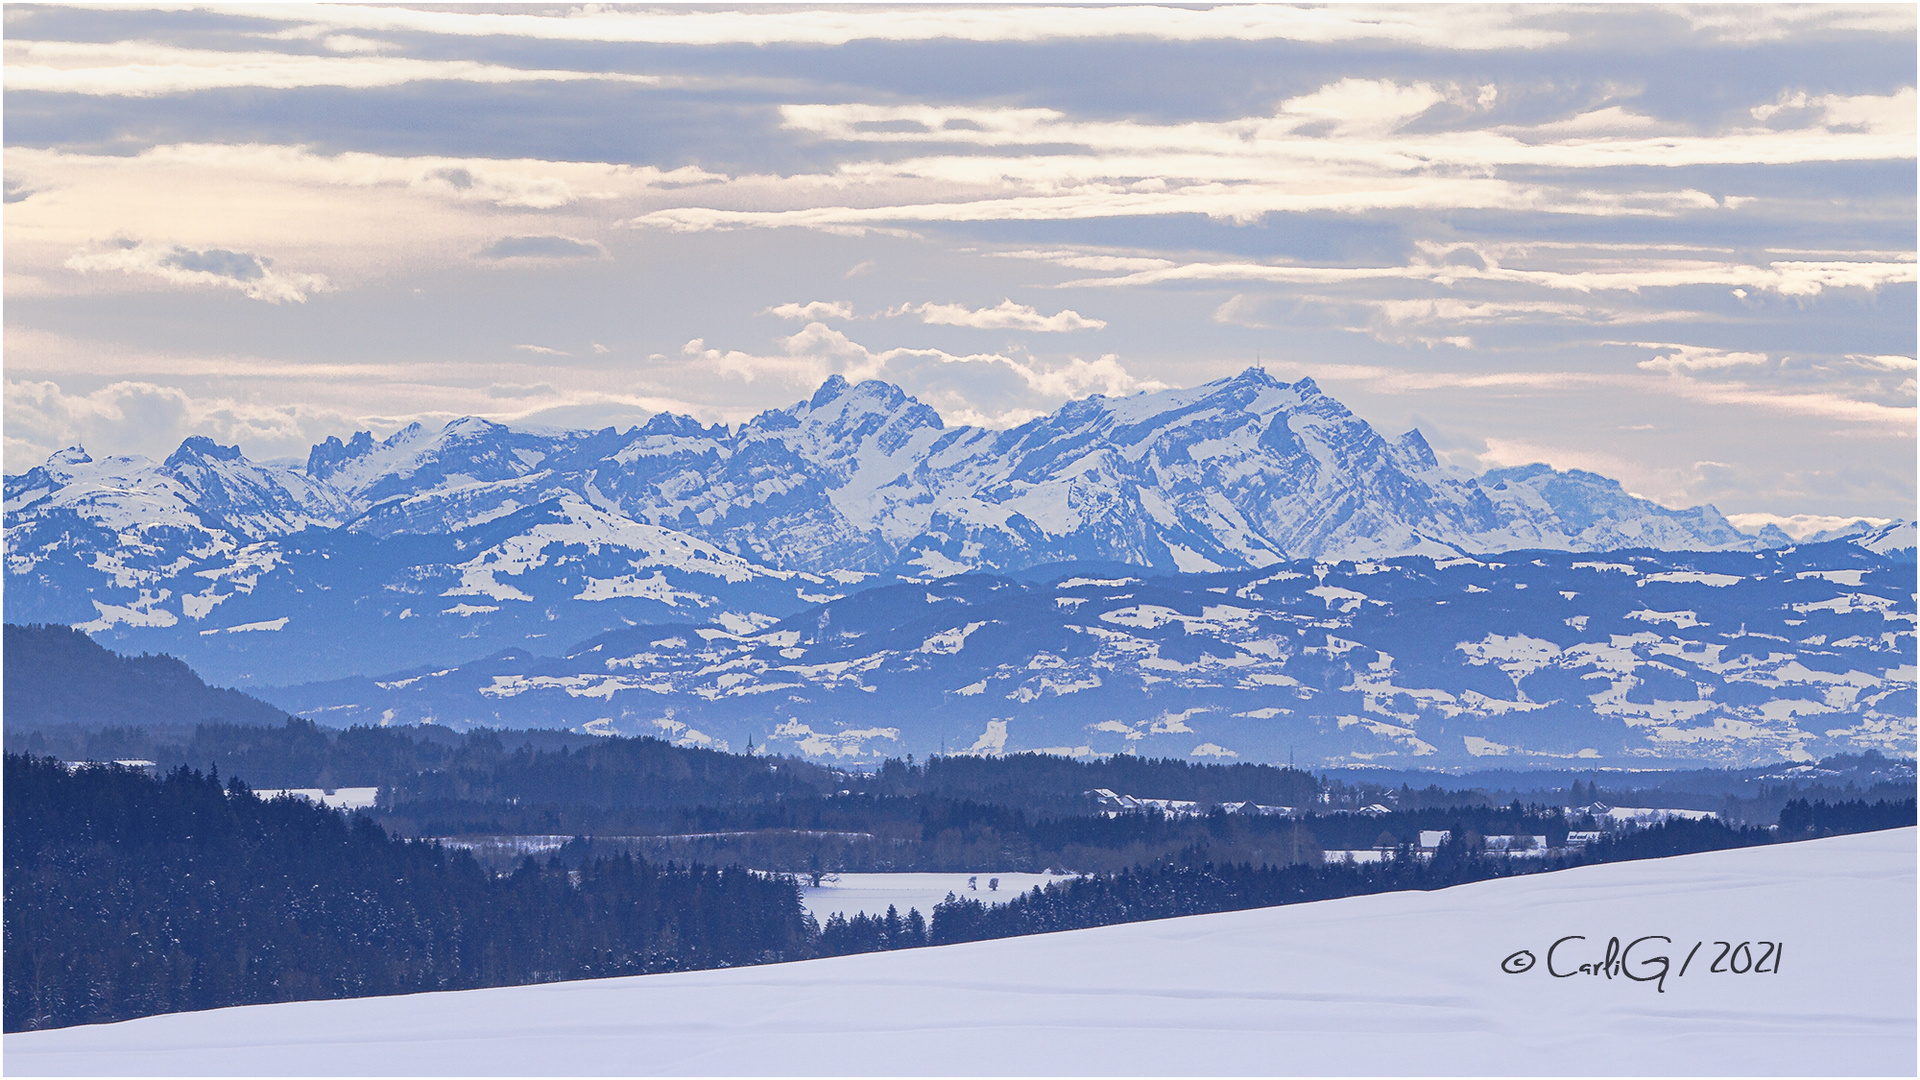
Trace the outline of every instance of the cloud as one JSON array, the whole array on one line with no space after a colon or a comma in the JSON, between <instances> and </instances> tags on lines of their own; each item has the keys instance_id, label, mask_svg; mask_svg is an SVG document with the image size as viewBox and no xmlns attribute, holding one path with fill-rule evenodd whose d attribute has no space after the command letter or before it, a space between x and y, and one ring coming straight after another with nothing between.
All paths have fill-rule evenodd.
<instances>
[{"instance_id":1,"label":"cloud","mask_svg":"<svg viewBox=\"0 0 1920 1080\"><path fill-rule=\"evenodd\" d=\"M1450 371L1417 369L1401 366L1303 362L1269 359L1265 366L1277 372L1308 376L1335 386L1357 386L1373 394L1400 395L1445 391L1473 391L1483 396L1498 393L1524 393L1543 397L1610 391L1641 397L1653 395L1707 405L1729 406L1857 424L1870 432L1907 436L1915 427L1916 409L1912 404L1892 405L1845 395L1845 387L1816 389L1797 385L1762 386L1750 382L1697 379L1681 371L1661 376L1622 372L1588 372L1565 370Z\"/></svg>"},{"instance_id":2,"label":"cloud","mask_svg":"<svg viewBox=\"0 0 1920 1080\"><path fill-rule=\"evenodd\" d=\"M611 224L611 206L636 210L668 189L680 197L716 178L699 168L662 169L606 163L316 152L305 146L189 143L153 147L135 154L76 153L8 145L6 177L12 188L35 194L7 207L7 296L56 295L86 286L63 270L72 254L106 236L163 237L185 249L264 252L342 288L395 273L410 276L433 264L457 266L519 259L607 257L592 235Z\"/></svg>"},{"instance_id":3,"label":"cloud","mask_svg":"<svg viewBox=\"0 0 1920 1080\"><path fill-rule=\"evenodd\" d=\"M634 218L631 224L687 231L745 228L867 229L906 222L1029 221L1193 214L1244 225L1276 213L1376 213L1394 210L1496 210L1593 216L1673 216L1697 212L1738 212L1756 200L1737 191L1716 195L1663 180L1677 167L1912 160L1915 140L1914 90L1828 99L1791 125L1770 112L1768 125L1706 131L1626 111L1614 104L1529 125L1484 123L1499 87L1346 78L1279 102L1272 115L1174 123L1077 118L1052 108L846 103L783 104L779 112L788 130L828 142L951 146L954 152L847 161L833 172L834 189L798 177L765 186L769 197L750 206L686 205L662 208ZM1619 179L1585 180L1583 171L1653 169L1624 190ZM1445 105L1446 124L1412 124Z\"/></svg>"},{"instance_id":4,"label":"cloud","mask_svg":"<svg viewBox=\"0 0 1920 1080\"><path fill-rule=\"evenodd\" d=\"M1484 441L1485 451L1476 455L1483 470L1542 463L1563 471L1573 469L1583 470L1611 477L1630 475L1644 471L1634 462L1602 450L1547 445L1520 438L1486 437ZM1672 505L1683 505L1683 501L1675 500Z\"/></svg>"},{"instance_id":5,"label":"cloud","mask_svg":"<svg viewBox=\"0 0 1920 1080\"><path fill-rule=\"evenodd\" d=\"M522 351L538 355L563 357L571 355L570 353L552 348L533 344L517 344L512 347L518 351Z\"/></svg>"},{"instance_id":6,"label":"cloud","mask_svg":"<svg viewBox=\"0 0 1920 1080\"><path fill-rule=\"evenodd\" d=\"M1212 316L1214 322L1258 329L1267 329L1271 326L1264 321L1261 312L1265 304L1264 300L1243 294L1236 294L1216 308Z\"/></svg>"},{"instance_id":7,"label":"cloud","mask_svg":"<svg viewBox=\"0 0 1920 1080\"><path fill-rule=\"evenodd\" d=\"M1112 276L1078 278L1059 283L1060 287L1128 287L1183 282L1261 282L1286 285L1348 285L1395 282L1428 282L1445 286L1480 282L1533 287L1560 292L1625 292L1704 285L1748 287L1790 297L1811 297L1832 289L1873 289L1916 281L1916 268L1910 257L1896 260L1782 260L1758 265L1693 259L1623 258L1597 269L1534 268L1493 263L1484 267L1417 259L1401 265L1327 266L1241 262L1188 262L1155 259L1152 266ZM1071 266L1072 260L1056 259L1058 265Z\"/></svg>"},{"instance_id":8,"label":"cloud","mask_svg":"<svg viewBox=\"0 0 1920 1080\"><path fill-rule=\"evenodd\" d=\"M476 168L462 164L426 168L407 181L410 186L449 191L462 198L475 198L501 206L549 209L564 206L574 201L574 194L564 181L550 176L532 177Z\"/></svg>"},{"instance_id":9,"label":"cloud","mask_svg":"<svg viewBox=\"0 0 1920 1080\"><path fill-rule=\"evenodd\" d=\"M1728 521L1743 532L1756 532L1768 525L1773 525L1795 540L1803 540L1818 533L1839 529L1863 520L1875 528L1889 523L1894 519L1810 514L1779 515L1774 513L1754 512L1725 515Z\"/></svg>"},{"instance_id":10,"label":"cloud","mask_svg":"<svg viewBox=\"0 0 1920 1080\"><path fill-rule=\"evenodd\" d=\"M81 273L112 270L152 277L176 285L232 288L253 299L276 304L284 302L304 303L310 293L332 291L332 287L324 276L283 272L273 269L271 259L257 254L219 249L196 250L178 245L122 240L70 255L63 265Z\"/></svg>"},{"instance_id":11,"label":"cloud","mask_svg":"<svg viewBox=\"0 0 1920 1080\"><path fill-rule=\"evenodd\" d=\"M1690 345L1634 342L1633 347L1658 351L1663 354L1637 363L1637 367L1643 370L1682 373L1725 370L1740 367L1769 365L1771 361L1766 353L1724 351L1719 349Z\"/></svg>"},{"instance_id":12,"label":"cloud","mask_svg":"<svg viewBox=\"0 0 1920 1080\"><path fill-rule=\"evenodd\" d=\"M710 348L703 339L693 339L682 347L682 355L700 364L703 370L749 383L767 379L798 390L810 389L835 373L853 381L884 379L902 386L955 422L999 427L1031 419L1068 400L1094 393L1121 395L1165 387L1160 381L1133 377L1113 353L1089 360L1075 356L1050 364L1031 357L995 353L953 354L938 349L901 347L876 352L818 321L779 341L780 351L768 354Z\"/></svg>"},{"instance_id":13,"label":"cloud","mask_svg":"<svg viewBox=\"0 0 1920 1080\"><path fill-rule=\"evenodd\" d=\"M1916 359L1910 356L1898 355L1881 355L1849 354L1843 359L1864 368L1891 371L1904 371L1911 372L1916 370Z\"/></svg>"},{"instance_id":14,"label":"cloud","mask_svg":"<svg viewBox=\"0 0 1920 1080\"><path fill-rule=\"evenodd\" d=\"M1103 329L1107 324L1104 320L1086 318L1071 310L1063 310L1051 316L1041 315L1035 308L1007 299L993 308L971 309L959 304L924 303L919 305L903 304L886 312L890 316L915 314L926 324L958 326L982 329L1016 329L1040 332L1062 332Z\"/></svg>"},{"instance_id":15,"label":"cloud","mask_svg":"<svg viewBox=\"0 0 1920 1080\"><path fill-rule=\"evenodd\" d=\"M855 316L851 304L843 301L812 301L804 304L789 302L764 309L761 313L787 319L803 320L810 322L828 318L851 321Z\"/></svg>"},{"instance_id":16,"label":"cloud","mask_svg":"<svg viewBox=\"0 0 1920 1080\"><path fill-rule=\"evenodd\" d=\"M1087 318L1070 309L1044 316L1033 307L1007 299L995 307L974 309L955 303L900 304L867 318L917 316L923 323L981 329L1013 329L1040 332L1063 332L1105 328L1106 321ZM825 319L848 321L858 318L851 304L844 301L813 301L805 303L790 302L763 309L762 314L810 322Z\"/></svg>"},{"instance_id":17,"label":"cloud","mask_svg":"<svg viewBox=\"0 0 1920 1080\"><path fill-rule=\"evenodd\" d=\"M1692 29L1713 40L1736 45L1793 39L1806 40L1837 33L1903 34L1911 38L1915 27L1915 12L1910 6L1894 4L1767 4L1736 7L1697 5L1672 9L1689 23Z\"/></svg>"},{"instance_id":18,"label":"cloud","mask_svg":"<svg viewBox=\"0 0 1920 1080\"><path fill-rule=\"evenodd\" d=\"M581 203L598 204L715 184L726 178L693 166L671 169L592 162L434 156L394 156L354 151L324 154L302 145L179 143L154 146L133 155L76 153L32 147L7 147L7 179L12 185L66 192L67 214L140 203L143 197L166 199L173 207L196 194L226 203L226 217L242 223L256 216L234 213L236 197L249 208L268 200L267 219L277 221L285 211L273 204L309 205L325 191L351 194L349 221L368 221L390 206L370 201L369 194L423 195L454 204L482 204L503 209L553 210Z\"/></svg>"},{"instance_id":19,"label":"cloud","mask_svg":"<svg viewBox=\"0 0 1920 1080\"><path fill-rule=\"evenodd\" d=\"M1385 79L1344 78L1311 93L1284 101L1279 108L1280 115L1333 124L1336 133L1389 133L1448 99L1448 94L1425 82L1404 84Z\"/></svg>"},{"instance_id":20,"label":"cloud","mask_svg":"<svg viewBox=\"0 0 1920 1080\"><path fill-rule=\"evenodd\" d=\"M666 410L737 423L770 404L741 401L737 387L706 395L707 386L694 384L681 394L632 377L578 377L570 361L508 348L441 359L408 358L371 362L311 361L205 350L171 353L146 345L67 336L10 323L5 329L7 466L12 473L38 463L54 450L81 441L96 454L136 452L163 459L187 434L209 434L226 443L238 442L254 458L304 457L313 441L365 428L388 433L415 421L432 426L468 414L501 422L595 429L642 423L650 413Z\"/></svg>"},{"instance_id":21,"label":"cloud","mask_svg":"<svg viewBox=\"0 0 1920 1080\"><path fill-rule=\"evenodd\" d=\"M245 87L281 89L320 87L372 89L428 80L499 84L505 83L595 80L656 84L658 77L612 73L522 69L464 60L431 60L379 55L315 55L262 51L245 52L182 48L142 41L92 42L8 40L4 44L4 83L6 90L139 97ZM351 47L355 39L332 38L327 40Z\"/></svg>"},{"instance_id":22,"label":"cloud","mask_svg":"<svg viewBox=\"0 0 1920 1080\"><path fill-rule=\"evenodd\" d=\"M190 434L208 435L223 443L261 442L305 444L314 430L327 425L341 427L346 418L329 410L302 405L265 405L224 396L194 396L183 389L142 380L120 380L88 393L69 393L54 381L9 379L5 386L5 455L9 472L41 463L52 451L72 445L88 446L96 455L125 452L131 441L155 456L163 456Z\"/></svg>"},{"instance_id":23,"label":"cloud","mask_svg":"<svg viewBox=\"0 0 1920 1080\"><path fill-rule=\"evenodd\" d=\"M1083 119L1049 107L846 103L781 105L780 116L787 129L833 142L1030 150L1025 155L996 157L926 155L900 160L888 171L902 175L940 175L953 180L977 180L999 173L1026 180L1132 177L1131 190L1164 191L1153 181L1269 179L1282 164L1314 181L1358 174L1443 176L1449 168L1485 169L1503 166L1558 168L1794 163L1847 160L1902 160L1913 157L1913 87L1886 94L1810 98L1801 91L1750 108L1754 119L1766 122L1791 109L1799 122L1702 131L1610 104L1527 124L1485 123L1499 87L1345 78L1279 102L1271 114L1179 123ZM1441 126L1409 124L1443 104L1455 107ZM862 163L859 175L871 177L880 163ZM1066 145L1076 153L1042 152Z\"/></svg>"},{"instance_id":24,"label":"cloud","mask_svg":"<svg viewBox=\"0 0 1920 1080\"><path fill-rule=\"evenodd\" d=\"M482 248L479 253L480 257L499 260L519 258L563 259L568 258L607 258L608 254L604 246L595 241L585 241L558 235L540 235L536 236L509 236L496 240Z\"/></svg>"},{"instance_id":25,"label":"cloud","mask_svg":"<svg viewBox=\"0 0 1920 1080\"><path fill-rule=\"evenodd\" d=\"M563 14L329 6L237 9L232 13L326 28L571 41L690 45L841 45L856 41L912 42L945 40L1022 43L1124 39L1176 42L1233 41L1292 41L1316 44L1358 42L1470 51L1553 47L1571 40L1566 30L1540 25L1526 9L1491 6L1389 8L1361 7L1300 8L1251 4L1195 9L1140 5L1097 9L1024 5L1008 8L816 9L708 11L638 10L599 6L572 9Z\"/></svg>"}]
</instances>

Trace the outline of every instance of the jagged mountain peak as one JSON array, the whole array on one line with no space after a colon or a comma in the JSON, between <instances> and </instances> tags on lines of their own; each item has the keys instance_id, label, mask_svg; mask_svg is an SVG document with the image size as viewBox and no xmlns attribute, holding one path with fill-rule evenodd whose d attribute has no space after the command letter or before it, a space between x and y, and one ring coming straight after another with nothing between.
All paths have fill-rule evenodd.
<instances>
[{"instance_id":1,"label":"jagged mountain peak","mask_svg":"<svg viewBox=\"0 0 1920 1080\"><path fill-rule=\"evenodd\" d=\"M1275 378L1262 366L1254 365L1246 368L1238 374L1225 381L1229 385L1249 386L1273 389L1285 387L1290 385ZM1300 384L1293 387L1303 392L1318 390L1309 379L1303 379Z\"/></svg>"},{"instance_id":2,"label":"jagged mountain peak","mask_svg":"<svg viewBox=\"0 0 1920 1080\"><path fill-rule=\"evenodd\" d=\"M1627 494L1622 484L1618 481L1600 474L1576 468L1561 470L1545 463L1535 462L1522 465L1489 469L1482 477L1483 483L1494 485L1510 481L1527 481L1556 478L1578 483L1602 490L1616 491L1623 496Z\"/></svg>"},{"instance_id":3,"label":"jagged mountain peak","mask_svg":"<svg viewBox=\"0 0 1920 1080\"><path fill-rule=\"evenodd\" d=\"M1407 460L1422 468L1429 469L1439 469L1439 463L1437 458L1423 434L1416 428L1403 433L1393 444L1396 450Z\"/></svg>"},{"instance_id":4,"label":"jagged mountain peak","mask_svg":"<svg viewBox=\"0 0 1920 1080\"><path fill-rule=\"evenodd\" d=\"M374 445L370 431L357 431L345 444L336 436L330 436L310 449L305 473L314 480L325 480L337 472L344 463L364 456L372 450Z\"/></svg>"},{"instance_id":5,"label":"jagged mountain peak","mask_svg":"<svg viewBox=\"0 0 1920 1080\"><path fill-rule=\"evenodd\" d=\"M817 422L830 422L860 415L890 416L904 411L912 415L917 423L924 423L937 428L944 427L944 422L935 410L908 394L900 386L878 379L866 379L853 384L837 373L828 377L808 400L783 411L797 419L811 419Z\"/></svg>"},{"instance_id":6,"label":"jagged mountain peak","mask_svg":"<svg viewBox=\"0 0 1920 1080\"><path fill-rule=\"evenodd\" d=\"M819 408L845 393L849 388L849 381L837 373L832 373L821 385L812 396L807 403L811 408Z\"/></svg>"},{"instance_id":7,"label":"jagged mountain peak","mask_svg":"<svg viewBox=\"0 0 1920 1080\"><path fill-rule=\"evenodd\" d=\"M217 461L246 461L239 445L221 445L209 437L196 435L187 437L165 461L165 466L171 469L208 460Z\"/></svg>"},{"instance_id":8,"label":"jagged mountain peak","mask_svg":"<svg viewBox=\"0 0 1920 1080\"><path fill-rule=\"evenodd\" d=\"M509 432L509 428L480 417L468 415L451 421L442 429L442 438L449 441L481 439Z\"/></svg>"},{"instance_id":9,"label":"jagged mountain peak","mask_svg":"<svg viewBox=\"0 0 1920 1080\"><path fill-rule=\"evenodd\" d=\"M704 426L692 416L662 411L655 414L644 424L634 429L631 433L640 436L675 436L689 438L710 438L722 441L729 436L726 424L715 424L710 427ZM614 430L610 428L601 434L611 434Z\"/></svg>"}]
</instances>

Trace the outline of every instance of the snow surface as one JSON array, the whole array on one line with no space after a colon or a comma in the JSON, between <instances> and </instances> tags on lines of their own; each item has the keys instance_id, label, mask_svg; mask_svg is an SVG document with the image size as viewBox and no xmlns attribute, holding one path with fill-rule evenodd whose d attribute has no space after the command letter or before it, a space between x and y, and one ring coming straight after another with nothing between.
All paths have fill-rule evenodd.
<instances>
[{"instance_id":1,"label":"snow surface","mask_svg":"<svg viewBox=\"0 0 1920 1080\"><path fill-rule=\"evenodd\" d=\"M292 796L337 809L360 809L371 808L377 804L378 787L349 787L334 789L304 788L254 789L254 794L262 799L268 800L283 796Z\"/></svg>"},{"instance_id":2,"label":"snow surface","mask_svg":"<svg viewBox=\"0 0 1920 1080\"><path fill-rule=\"evenodd\" d=\"M831 914L838 913L850 917L858 913L883 916L890 904L903 916L915 908L930 919L933 907L950 894L987 903L1003 903L1015 895L1049 883L1070 879L1057 875L1025 873L841 873L836 880L825 880L817 887L802 885L802 905L823 924ZM999 890L989 890L989 882L998 877ZM969 879L975 879L975 888L968 889Z\"/></svg>"},{"instance_id":3,"label":"snow surface","mask_svg":"<svg viewBox=\"0 0 1920 1080\"><path fill-rule=\"evenodd\" d=\"M1399 893L955 946L758 967L411 996L244 1007L5 1036L6 1069L11 1075L464 1074L1454 1074L1914 1074L1916 1066L1916 830L1908 829L1795 844L1599 866L1420 893ZM1596 976L1549 977L1543 959L1525 974L1504 974L1502 959L1524 948L1539 956L1568 934L1599 958L1609 937L1671 936L1673 970L1695 941L1707 942L1684 975L1656 984ZM1785 942L1780 973L1735 975L1709 972L1718 940Z\"/></svg>"}]
</instances>

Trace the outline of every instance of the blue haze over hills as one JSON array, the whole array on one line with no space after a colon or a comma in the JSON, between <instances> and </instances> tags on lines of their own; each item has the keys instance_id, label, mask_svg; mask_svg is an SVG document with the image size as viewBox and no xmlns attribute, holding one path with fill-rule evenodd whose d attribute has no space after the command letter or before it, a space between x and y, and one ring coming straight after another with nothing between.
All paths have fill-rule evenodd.
<instances>
[{"instance_id":1,"label":"blue haze over hills","mask_svg":"<svg viewBox=\"0 0 1920 1080\"><path fill-rule=\"evenodd\" d=\"M664 413L626 432L523 432L477 419L321 442L303 464L259 463L201 436L161 462L67 450L7 482L7 621L75 623L114 649L173 652L217 683L240 684L288 709L331 723L553 724L856 760L932 750L1144 754L1356 764L1756 762L1854 749L1911 750L1914 707L1914 566L1910 523L1796 547L1778 531L1748 536L1710 507L1668 510L1594 474L1532 466L1472 475L1441 466L1416 430L1388 439L1307 380L1287 384L1253 370L1195 388L1080 400L1009 431L946 426L936 412L886 382L829 379L810 399L731 428Z\"/></svg>"}]
</instances>

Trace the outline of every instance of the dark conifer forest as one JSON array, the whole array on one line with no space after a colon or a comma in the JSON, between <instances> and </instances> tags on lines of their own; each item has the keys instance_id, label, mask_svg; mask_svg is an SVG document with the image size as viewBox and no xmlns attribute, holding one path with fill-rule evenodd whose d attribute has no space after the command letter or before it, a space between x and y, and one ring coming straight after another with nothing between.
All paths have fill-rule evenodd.
<instances>
[{"instance_id":1,"label":"dark conifer forest","mask_svg":"<svg viewBox=\"0 0 1920 1080\"><path fill-rule=\"evenodd\" d=\"M69 770L56 760L8 754L5 761L5 1023L9 1031L241 1004L480 987L768 962L809 955L816 932L801 909L794 879L728 867L657 865L624 854L579 862L527 860L510 874L490 875L465 853L390 837L371 817L349 817L295 798L258 799L244 784L181 768L157 779L122 767Z\"/></svg>"},{"instance_id":2,"label":"dark conifer forest","mask_svg":"<svg viewBox=\"0 0 1920 1080\"><path fill-rule=\"evenodd\" d=\"M1593 820L1567 821L1558 807L1481 805L1277 816L1215 808L1205 814L1099 813L1061 793L1101 770L1035 758L897 763L863 778L803 763L688 751L651 740L602 740L588 748L506 752L485 735L448 749L447 764L466 754L476 777L415 779L416 789L449 784L461 797L402 802L391 785L374 813L345 814L293 797L260 799L243 778L179 765L159 774L117 765L74 767L48 756L5 755L5 1029L13 1031L251 1003L457 989L750 964L951 943L1408 889L1428 889L1602 861L1654 857L1914 824L1914 800L1792 801L1774 829L1685 820L1617 833L1583 851L1520 860L1488 854L1483 836L1545 835L1553 845ZM772 864L807 861L815 873L862 853L890 869L935 864L980 868L1063 859L1079 875L992 906L953 896L930 911L830 917L822 927L802 910L799 881ZM588 828L544 857L491 868L460 847L399 835L422 812L514 816L524 811L549 824L732 825L763 838L761 847L710 845L723 859L698 863L646 855L669 838L595 835ZM1181 763L1126 762L1113 772L1187 791L1230 790L1221 777ZM1000 793L1038 792L1078 811L1055 814L991 801ZM327 745L434 746L387 733L346 733ZM1322 859L1322 847L1380 849L1384 861L1360 865ZM1412 853L1422 829L1449 833L1431 859ZM296 742L316 734L295 722L273 733ZM1286 770L1266 770L1268 785L1299 784ZM526 809L509 790L551 800Z\"/></svg>"}]
</instances>

